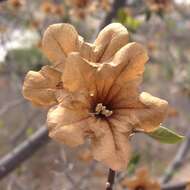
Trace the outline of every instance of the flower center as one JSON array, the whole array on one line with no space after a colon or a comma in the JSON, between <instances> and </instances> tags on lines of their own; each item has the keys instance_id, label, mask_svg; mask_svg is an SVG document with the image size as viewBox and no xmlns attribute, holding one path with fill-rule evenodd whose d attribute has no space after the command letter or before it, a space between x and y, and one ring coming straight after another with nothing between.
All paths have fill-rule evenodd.
<instances>
[{"instance_id":1,"label":"flower center","mask_svg":"<svg viewBox=\"0 0 190 190\"><path fill-rule=\"evenodd\" d=\"M108 117L112 115L113 113L113 111L108 109L106 109L108 108L101 103L98 103L95 108L95 115L100 116L104 116Z\"/></svg>"},{"instance_id":2,"label":"flower center","mask_svg":"<svg viewBox=\"0 0 190 190\"><path fill-rule=\"evenodd\" d=\"M135 190L145 190L145 188L144 187L139 185L139 186L136 187Z\"/></svg>"}]
</instances>

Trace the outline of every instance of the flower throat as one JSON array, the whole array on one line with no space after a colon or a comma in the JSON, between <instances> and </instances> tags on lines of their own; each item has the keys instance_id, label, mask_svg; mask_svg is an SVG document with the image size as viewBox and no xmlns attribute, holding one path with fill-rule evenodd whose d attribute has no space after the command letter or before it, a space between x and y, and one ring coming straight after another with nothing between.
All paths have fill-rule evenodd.
<instances>
[{"instance_id":1,"label":"flower throat","mask_svg":"<svg viewBox=\"0 0 190 190\"><path fill-rule=\"evenodd\" d=\"M108 109L106 109L108 108L101 103L98 103L95 108L95 113L93 113L97 116L103 116L108 117L112 115L113 113L113 111Z\"/></svg>"}]
</instances>

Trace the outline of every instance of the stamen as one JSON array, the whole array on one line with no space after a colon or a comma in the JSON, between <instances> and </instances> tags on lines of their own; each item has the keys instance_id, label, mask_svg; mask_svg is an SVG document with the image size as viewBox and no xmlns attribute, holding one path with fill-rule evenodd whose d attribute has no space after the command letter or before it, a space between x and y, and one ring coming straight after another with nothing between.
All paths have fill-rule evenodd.
<instances>
[{"instance_id":1,"label":"stamen","mask_svg":"<svg viewBox=\"0 0 190 190\"><path fill-rule=\"evenodd\" d=\"M106 116L107 117L111 116L113 113L113 111L107 110L106 109L102 111L102 114Z\"/></svg>"},{"instance_id":2,"label":"stamen","mask_svg":"<svg viewBox=\"0 0 190 190\"><path fill-rule=\"evenodd\" d=\"M98 103L96 106L95 111L95 115L101 115L101 114L107 117L111 116L113 113L113 111L107 109L105 105L104 107L102 103Z\"/></svg>"}]
</instances>

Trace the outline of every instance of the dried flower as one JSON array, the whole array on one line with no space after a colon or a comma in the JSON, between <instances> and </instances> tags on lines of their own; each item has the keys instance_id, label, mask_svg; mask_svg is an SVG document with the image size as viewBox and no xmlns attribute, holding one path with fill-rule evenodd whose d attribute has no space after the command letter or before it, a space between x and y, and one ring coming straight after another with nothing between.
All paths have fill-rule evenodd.
<instances>
[{"instance_id":1,"label":"dried flower","mask_svg":"<svg viewBox=\"0 0 190 190\"><path fill-rule=\"evenodd\" d=\"M10 5L14 7L15 8L20 8L23 4L23 0L9 0Z\"/></svg>"},{"instance_id":2,"label":"dried flower","mask_svg":"<svg viewBox=\"0 0 190 190\"><path fill-rule=\"evenodd\" d=\"M51 13L53 5L52 3L48 2L43 2L40 7L40 10L45 13Z\"/></svg>"},{"instance_id":3,"label":"dried flower","mask_svg":"<svg viewBox=\"0 0 190 190\"><path fill-rule=\"evenodd\" d=\"M106 11L110 11L110 7L111 9L110 5L111 5L109 0L100 0L99 5L100 3L100 8L101 8Z\"/></svg>"},{"instance_id":4,"label":"dried flower","mask_svg":"<svg viewBox=\"0 0 190 190\"><path fill-rule=\"evenodd\" d=\"M58 4L59 5L54 5L54 7L52 9L52 14L58 15L62 16L64 13L64 7L63 6Z\"/></svg>"},{"instance_id":5,"label":"dried flower","mask_svg":"<svg viewBox=\"0 0 190 190\"><path fill-rule=\"evenodd\" d=\"M85 8L90 2L90 0L67 0L67 2L68 4L78 8Z\"/></svg>"},{"instance_id":6,"label":"dried flower","mask_svg":"<svg viewBox=\"0 0 190 190\"><path fill-rule=\"evenodd\" d=\"M190 182L188 182L188 183L185 190L190 190Z\"/></svg>"},{"instance_id":7,"label":"dried flower","mask_svg":"<svg viewBox=\"0 0 190 190\"><path fill-rule=\"evenodd\" d=\"M61 4L57 4L45 1L45 2L42 3L40 7L40 10L45 13L48 14L52 14L62 16L64 13L64 8Z\"/></svg>"},{"instance_id":8,"label":"dried flower","mask_svg":"<svg viewBox=\"0 0 190 190\"><path fill-rule=\"evenodd\" d=\"M160 184L155 180L151 178L151 177L148 172L148 169L146 168L142 168L137 171L135 176L130 179L127 178L122 181L121 184L122 186L126 188L127 186L128 190L161 190Z\"/></svg>"},{"instance_id":9,"label":"dried flower","mask_svg":"<svg viewBox=\"0 0 190 190\"><path fill-rule=\"evenodd\" d=\"M173 8L173 0L145 0L146 3L150 10L155 12L166 11L164 12L169 11Z\"/></svg>"},{"instance_id":10,"label":"dried flower","mask_svg":"<svg viewBox=\"0 0 190 190\"><path fill-rule=\"evenodd\" d=\"M107 11L111 10L110 9L110 2L107 0L89 0L66 0L67 3L71 8L70 14L75 17L80 18L78 19L83 19L88 15L92 14L98 10L96 9L101 9Z\"/></svg>"},{"instance_id":11,"label":"dried flower","mask_svg":"<svg viewBox=\"0 0 190 190\"><path fill-rule=\"evenodd\" d=\"M30 71L26 76L23 88L23 95L35 104L43 106L50 106L55 105L49 110L47 120L49 131L49 136L58 141L66 144L72 147L83 144L87 138L91 138L91 151L94 159L101 161L114 170L120 170L126 168L130 155L130 148L129 137L134 129L140 129L146 131L151 131L159 127L166 114L168 105L166 101L152 96L144 92L139 94L139 87L144 69L144 65L148 59L147 53L143 46L137 43L128 43L128 33L126 28L120 24L116 23L109 25L102 30L93 44L85 42L72 25L68 24L59 24L51 25L45 32L42 42L43 50L46 55L55 66L44 66L40 72Z\"/></svg>"}]
</instances>

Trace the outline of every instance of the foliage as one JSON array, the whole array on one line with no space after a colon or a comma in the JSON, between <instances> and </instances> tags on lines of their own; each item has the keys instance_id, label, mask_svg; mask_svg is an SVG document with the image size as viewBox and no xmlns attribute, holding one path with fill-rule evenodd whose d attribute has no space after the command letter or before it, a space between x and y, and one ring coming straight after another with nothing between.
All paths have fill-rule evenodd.
<instances>
[{"instance_id":1,"label":"foliage","mask_svg":"<svg viewBox=\"0 0 190 190\"><path fill-rule=\"evenodd\" d=\"M154 139L155 139L160 142L162 143L169 144L174 144L179 142L183 140L184 140L185 137L180 135L179 135L171 130L167 128L160 126L159 128L152 132L148 133L147 132L148 136L149 136Z\"/></svg>"},{"instance_id":2,"label":"foliage","mask_svg":"<svg viewBox=\"0 0 190 190\"><path fill-rule=\"evenodd\" d=\"M135 18L131 15L128 13L126 9L120 9L117 14L117 17L115 21L118 22L122 23L124 25L128 28L128 30L132 32L136 32L136 30L140 27L141 23L141 21Z\"/></svg>"},{"instance_id":3,"label":"foliage","mask_svg":"<svg viewBox=\"0 0 190 190\"><path fill-rule=\"evenodd\" d=\"M12 72L21 76L29 70L37 70L41 68L44 65L49 63L48 61L43 55L40 49L35 47L30 47L32 48L22 48L9 50L5 59L6 64L5 65L5 71Z\"/></svg>"},{"instance_id":4,"label":"foliage","mask_svg":"<svg viewBox=\"0 0 190 190\"><path fill-rule=\"evenodd\" d=\"M132 157L130 161L129 162L127 169L129 175L135 174L134 173L134 172L136 169L139 163L141 158L140 154L136 153L132 156Z\"/></svg>"}]
</instances>

